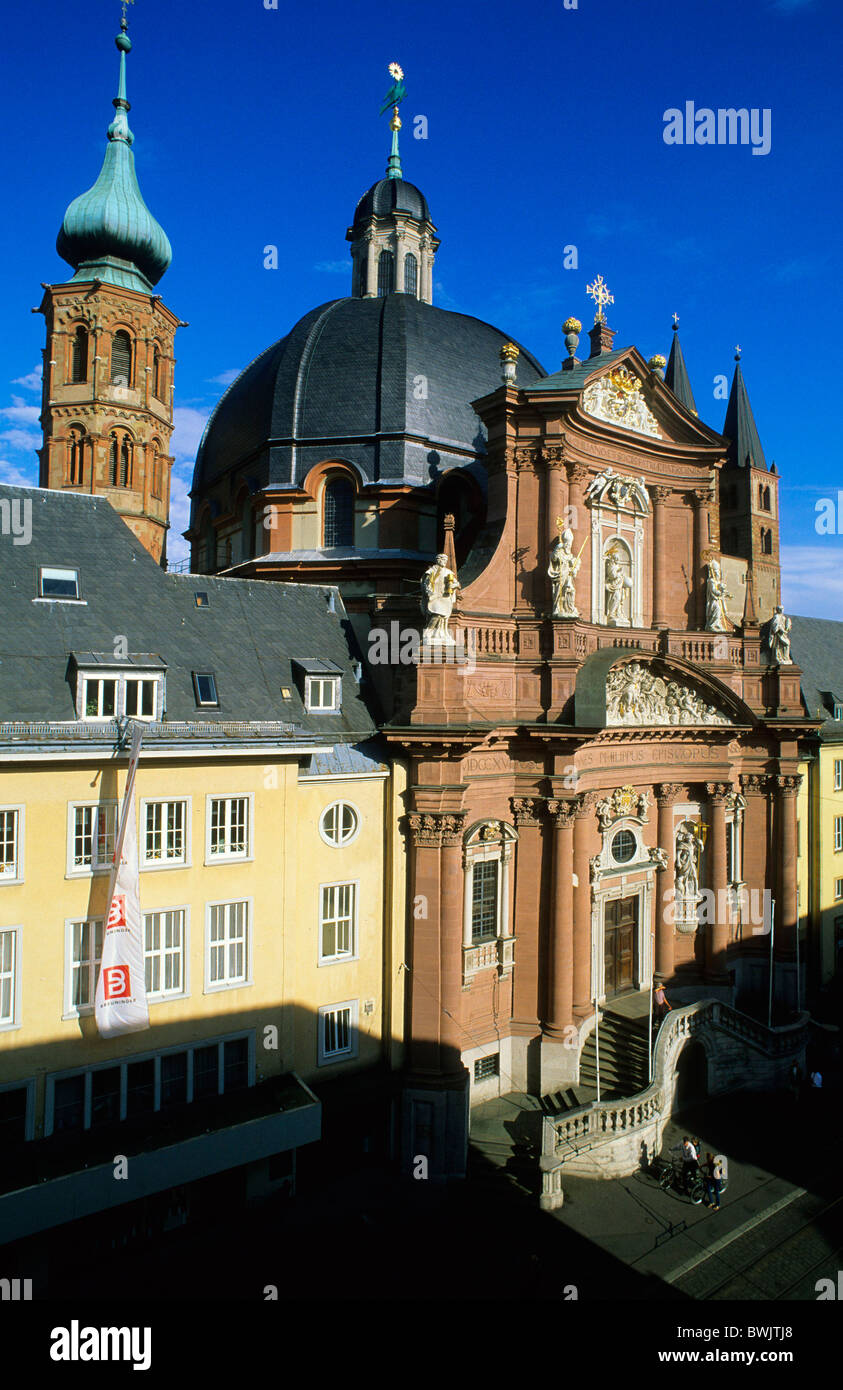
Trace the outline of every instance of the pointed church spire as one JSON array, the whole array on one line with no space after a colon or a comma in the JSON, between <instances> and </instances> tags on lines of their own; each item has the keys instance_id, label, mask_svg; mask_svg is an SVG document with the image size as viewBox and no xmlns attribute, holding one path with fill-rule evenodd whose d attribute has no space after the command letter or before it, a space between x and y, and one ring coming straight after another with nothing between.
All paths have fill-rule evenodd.
<instances>
[{"instance_id":1,"label":"pointed church spire","mask_svg":"<svg viewBox=\"0 0 843 1390\"><path fill-rule=\"evenodd\" d=\"M673 315L673 338L665 374L665 381L679 402L690 412L696 416L698 414L678 334L678 315Z\"/></svg>"},{"instance_id":2,"label":"pointed church spire","mask_svg":"<svg viewBox=\"0 0 843 1390\"><path fill-rule=\"evenodd\" d=\"M126 85L126 57L133 47L126 31L125 6L120 31L115 40L120 56L118 93L113 102L116 113L107 130L108 142L101 171L95 184L71 203L66 212L57 240L57 252L77 271L73 279L84 280L96 279L149 293L165 272L172 258L170 243L163 229L146 207L138 185L131 147L134 137L129 127L127 115L130 108Z\"/></svg>"},{"instance_id":3,"label":"pointed church spire","mask_svg":"<svg viewBox=\"0 0 843 1390\"><path fill-rule=\"evenodd\" d=\"M736 365L722 433L730 440L727 461L730 466L753 467L766 470L767 466L758 434L740 364L741 350L739 346L735 350Z\"/></svg>"}]
</instances>

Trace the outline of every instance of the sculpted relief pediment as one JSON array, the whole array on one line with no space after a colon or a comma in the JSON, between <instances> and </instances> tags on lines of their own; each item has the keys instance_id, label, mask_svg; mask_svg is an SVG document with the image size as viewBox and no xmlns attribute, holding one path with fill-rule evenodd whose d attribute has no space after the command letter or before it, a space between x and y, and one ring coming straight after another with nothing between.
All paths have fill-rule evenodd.
<instances>
[{"instance_id":1,"label":"sculpted relief pediment","mask_svg":"<svg viewBox=\"0 0 843 1390\"><path fill-rule=\"evenodd\" d=\"M583 411L595 418L631 431L652 437L662 437L657 420L643 399L641 380L624 366L620 366L585 387L582 398Z\"/></svg>"},{"instance_id":2,"label":"sculpted relief pediment","mask_svg":"<svg viewBox=\"0 0 843 1390\"><path fill-rule=\"evenodd\" d=\"M662 675L642 663L632 662L609 671L606 681L606 723L608 727L628 727L686 725L728 726L735 723L722 708L718 708L707 699L707 692L702 692L683 679L678 679L666 673Z\"/></svg>"}]
</instances>

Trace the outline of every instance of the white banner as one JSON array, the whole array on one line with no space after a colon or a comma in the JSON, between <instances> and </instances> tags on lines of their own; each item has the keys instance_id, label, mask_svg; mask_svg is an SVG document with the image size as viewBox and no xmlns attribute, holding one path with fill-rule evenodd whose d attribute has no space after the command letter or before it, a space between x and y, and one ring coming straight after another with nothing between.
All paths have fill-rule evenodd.
<instances>
[{"instance_id":1,"label":"white banner","mask_svg":"<svg viewBox=\"0 0 843 1390\"><path fill-rule=\"evenodd\" d=\"M129 767L116 840L100 970L97 983L95 1013L98 1030L103 1037L110 1037L142 1030L150 1027L146 995L143 926L140 908L137 833L134 793L134 786L142 736L142 726L136 723L133 730Z\"/></svg>"}]
</instances>

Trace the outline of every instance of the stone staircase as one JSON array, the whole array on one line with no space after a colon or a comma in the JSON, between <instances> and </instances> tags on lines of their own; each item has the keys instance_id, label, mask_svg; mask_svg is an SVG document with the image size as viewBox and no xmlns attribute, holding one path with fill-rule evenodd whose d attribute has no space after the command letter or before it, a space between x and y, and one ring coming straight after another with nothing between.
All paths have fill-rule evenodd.
<instances>
[{"instance_id":1,"label":"stone staircase","mask_svg":"<svg viewBox=\"0 0 843 1390\"><path fill-rule=\"evenodd\" d=\"M641 1011L639 995L625 1008L623 1002L610 1004L605 1007L599 1023L600 1098L608 1100L634 1096L648 1087L648 1014ZM588 1099L595 1099L597 1091L597 1060L598 1038L593 1029L583 1047L580 1063L580 1089L586 1089L591 1093Z\"/></svg>"}]
</instances>

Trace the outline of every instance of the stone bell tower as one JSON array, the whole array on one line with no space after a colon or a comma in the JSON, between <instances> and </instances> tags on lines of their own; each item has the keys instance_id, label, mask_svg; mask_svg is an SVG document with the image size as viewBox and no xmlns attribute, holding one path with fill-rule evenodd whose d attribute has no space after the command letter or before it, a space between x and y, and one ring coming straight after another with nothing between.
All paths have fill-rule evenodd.
<instances>
[{"instance_id":1,"label":"stone bell tower","mask_svg":"<svg viewBox=\"0 0 843 1390\"><path fill-rule=\"evenodd\" d=\"M106 497L155 559L165 565L172 460L174 336L182 321L166 307L154 288L170 264L172 252L165 232L146 207L136 179L126 92L126 57L131 48L124 17L116 43L120 55L119 82L103 165L96 183L68 206L57 240L57 251L76 271L69 281L47 286L39 309L46 321L41 422L44 440L40 455L40 486L93 493Z\"/></svg>"}]
</instances>

